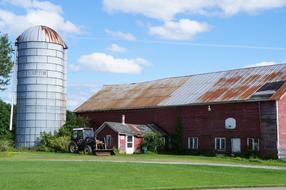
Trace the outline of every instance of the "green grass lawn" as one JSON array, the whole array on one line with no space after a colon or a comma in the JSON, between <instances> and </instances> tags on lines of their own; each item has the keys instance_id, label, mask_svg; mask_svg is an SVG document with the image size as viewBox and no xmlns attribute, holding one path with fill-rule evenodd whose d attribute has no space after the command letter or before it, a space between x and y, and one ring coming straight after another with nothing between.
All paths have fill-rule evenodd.
<instances>
[{"instance_id":1,"label":"green grass lawn","mask_svg":"<svg viewBox=\"0 0 286 190\"><path fill-rule=\"evenodd\" d=\"M39 152L0 152L0 160L64 160L97 160L105 161L114 160L138 161L167 161L191 162L198 163L196 162L215 163L237 164L252 165L280 166L286 167L286 161L274 160L250 159L243 158L239 157L219 156L215 157L197 156L185 155L178 155L156 154L149 153L147 154L142 154L126 155L122 154L114 156L99 157L91 155L74 154L66 153L61 153Z\"/></svg>"},{"instance_id":2,"label":"green grass lawn","mask_svg":"<svg viewBox=\"0 0 286 190\"><path fill-rule=\"evenodd\" d=\"M180 189L226 187L273 186L286 186L286 170L271 170L243 168L221 167L181 165L147 164L127 163L95 162L97 160L163 160L174 161L191 160L196 158L185 156L182 157L169 155L144 155L122 156L101 157L80 155L53 153L23 152L17 153L5 152L7 153L0 153L0 190L18 189L39 190L58 189L60 190L101 189ZM222 160L222 158L196 157L198 159L202 158L210 161L214 161ZM276 161L279 166L285 162ZM232 158L224 158L229 161ZM276 164L272 160L271 165ZM240 160L239 163L247 162ZM94 160L93 162L83 160ZM84 161L74 161L76 160L82 160Z\"/></svg>"}]
</instances>

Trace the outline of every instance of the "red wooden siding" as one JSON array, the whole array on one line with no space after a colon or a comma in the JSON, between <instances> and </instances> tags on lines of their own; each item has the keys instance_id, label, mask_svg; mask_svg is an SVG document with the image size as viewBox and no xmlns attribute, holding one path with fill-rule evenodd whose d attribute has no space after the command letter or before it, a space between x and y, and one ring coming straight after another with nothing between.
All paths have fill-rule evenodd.
<instances>
[{"instance_id":1,"label":"red wooden siding","mask_svg":"<svg viewBox=\"0 0 286 190\"><path fill-rule=\"evenodd\" d=\"M103 142L103 140L107 135L111 135L112 140L111 141L111 146L106 148L110 149L114 147L116 147L117 149L118 145L118 136L117 132L114 131L108 127L104 127L102 131L101 131L97 134L97 138L98 140L102 140Z\"/></svg>"},{"instance_id":2,"label":"red wooden siding","mask_svg":"<svg viewBox=\"0 0 286 190\"><path fill-rule=\"evenodd\" d=\"M126 150L126 136L124 135L120 135L119 139L120 137L120 146L118 148L121 153L124 153Z\"/></svg>"},{"instance_id":3,"label":"red wooden siding","mask_svg":"<svg viewBox=\"0 0 286 190\"><path fill-rule=\"evenodd\" d=\"M141 152L141 148L142 138L138 137L134 137L134 152Z\"/></svg>"}]
</instances>

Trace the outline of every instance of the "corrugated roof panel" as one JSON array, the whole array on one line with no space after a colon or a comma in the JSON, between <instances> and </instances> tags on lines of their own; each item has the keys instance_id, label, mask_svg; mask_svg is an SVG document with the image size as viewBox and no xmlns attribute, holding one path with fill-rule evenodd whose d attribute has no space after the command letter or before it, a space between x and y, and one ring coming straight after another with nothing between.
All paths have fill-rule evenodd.
<instances>
[{"instance_id":1,"label":"corrugated roof panel","mask_svg":"<svg viewBox=\"0 0 286 190\"><path fill-rule=\"evenodd\" d=\"M147 82L121 85L106 86L94 96L74 111L79 112L97 110L124 109L145 108L149 107L166 106L197 104L222 102L254 100L251 97L267 83L271 83L286 80L286 64L279 64L277 65L238 69L234 70L210 73L189 76L165 79ZM284 94L286 87L282 84L283 89L275 89L272 95L267 96L268 99L278 98ZM256 99L255 100L265 100L265 96Z\"/></svg>"}]
</instances>

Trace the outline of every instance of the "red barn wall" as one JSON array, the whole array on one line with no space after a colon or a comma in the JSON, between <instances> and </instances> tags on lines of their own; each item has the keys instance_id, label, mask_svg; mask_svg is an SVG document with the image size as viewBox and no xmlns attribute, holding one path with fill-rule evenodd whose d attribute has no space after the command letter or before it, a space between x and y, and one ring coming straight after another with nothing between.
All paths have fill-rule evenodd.
<instances>
[{"instance_id":1,"label":"red barn wall","mask_svg":"<svg viewBox=\"0 0 286 190\"><path fill-rule=\"evenodd\" d=\"M181 118L183 135L182 140L184 148L187 148L187 137L199 137L199 146L200 150L213 151L214 149L214 137L227 137L226 150L227 154L231 152L230 138L234 138L236 137L241 138L241 148L242 152L247 150L247 145L246 138L261 138L260 119L260 107L259 102L246 102L242 103L235 103L211 105L211 111L208 111L208 107L207 105L172 107L131 110L107 111L103 111L80 113L79 115L83 117L87 117L90 119L92 127L97 128L105 121L121 122L122 113L124 114L126 119L126 123L141 124L155 123L166 131L170 135L175 133L176 120L178 116ZM225 129L225 118L232 117L236 119L236 129L231 130Z\"/></svg>"}]
</instances>

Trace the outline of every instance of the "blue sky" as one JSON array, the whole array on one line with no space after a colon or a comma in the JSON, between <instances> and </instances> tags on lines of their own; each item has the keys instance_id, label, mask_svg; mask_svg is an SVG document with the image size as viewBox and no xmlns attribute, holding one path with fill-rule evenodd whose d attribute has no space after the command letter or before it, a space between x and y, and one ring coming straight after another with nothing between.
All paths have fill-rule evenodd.
<instances>
[{"instance_id":1,"label":"blue sky","mask_svg":"<svg viewBox=\"0 0 286 190\"><path fill-rule=\"evenodd\" d=\"M236 0L232 1L222 0L143 0L117 0L89 1L85 0L79 1L62 0L56 1L22 0L0 0L0 32L8 33L12 41L28 27L40 24L50 26L60 33L68 45L68 108L73 109L92 95L105 84L129 83L178 76L239 68L251 65L260 65L281 63L286 61L286 0ZM0 93L0 98L9 101L10 93L9 89Z\"/></svg>"}]
</instances>

